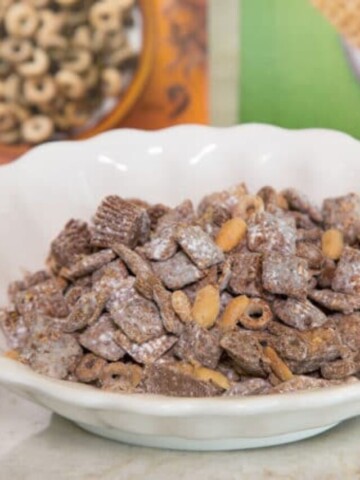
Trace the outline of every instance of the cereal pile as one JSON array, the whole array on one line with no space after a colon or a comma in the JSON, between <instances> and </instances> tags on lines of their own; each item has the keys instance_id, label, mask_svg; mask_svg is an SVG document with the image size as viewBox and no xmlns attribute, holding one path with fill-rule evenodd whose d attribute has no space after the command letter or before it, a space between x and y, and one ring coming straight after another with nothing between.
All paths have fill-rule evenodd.
<instances>
[{"instance_id":1,"label":"cereal pile","mask_svg":"<svg viewBox=\"0 0 360 480\"><path fill-rule=\"evenodd\" d=\"M322 387L355 380L360 371L360 196L353 194L324 200L321 211L302 194L292 188L279 192L265 186L255 195L250 195L244 183L227 190L205 196L196 210L188 199L174 208L159 204L151 205L137 199L126 199L113 195L104 199L89 225L81 220L70 220L52 242L46 270L28 275L8 287L11 305L0 314L0 324L11 349L7 355L28 365L36 371L54 378L84 383L114 392L162 394L181 397L236 396L285 392Z\"/></svg>"},{"instance_id":2,"label":"cereal pile","mask_svg":"<svg viewBox=\"0 0 360 480\"><path fill-rule=\"evenodd\" d=\"M68 132L88 124L103 103L105 98L119 96L125 88L127 73L133 70L137 54L129 44L126 27L131 22L135 0L0 0L0 143L17 143L26 142L36 144L47 140L57 133Z\"/></svg>"}]
</instances>

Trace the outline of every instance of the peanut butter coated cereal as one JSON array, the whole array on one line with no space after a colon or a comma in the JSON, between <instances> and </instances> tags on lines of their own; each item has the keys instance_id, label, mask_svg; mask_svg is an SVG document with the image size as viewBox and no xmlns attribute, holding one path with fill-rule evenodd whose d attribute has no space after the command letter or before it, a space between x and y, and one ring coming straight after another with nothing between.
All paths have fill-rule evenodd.
<instances>
[{"instance_id":1,"label":"peanut butter coated cereal","mask_svg":"<svg viewBox=\"0 0 360 480\"><path fill-rule=\"evenodd\" d=\"M119 393L158 394L182 397L240 396L281 393L320 388L356 381L360 373L360 198L355 192L339 198L326 199L321 209L293 187L282 191L266 186L253 196L243 183L234 187L207 195L201 202L197 212L189 199L174 207L111 195L103 200L89 223L72 218L51 243L46 268L11 283L8 289L10 304L0 311L0 325L8 345L8 358L25 364L39 373L58 379L77 381L92 387ZM30 7L23 11L13 10L7 21L17 34L19 62L29 61L26 41L36 27ZM102 32L111 27L114 18L103 19L102 10L93 9L91 20ZM79 56L67 60L67 66L77 75L86 63L86 57ZM90 40L87 31L79 30L76 35L78 44ZM45 16L41 24L53 21L52 16ZM16 47L8 44L5 50Z\"/></svg>"}]
</instances>

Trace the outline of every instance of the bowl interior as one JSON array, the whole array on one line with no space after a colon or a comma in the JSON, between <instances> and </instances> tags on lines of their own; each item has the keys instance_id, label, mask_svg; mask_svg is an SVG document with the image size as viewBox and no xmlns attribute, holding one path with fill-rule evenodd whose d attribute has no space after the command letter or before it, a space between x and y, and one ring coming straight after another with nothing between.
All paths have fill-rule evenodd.
<instances>
[{"instance_id":1,"label":"bowl interior","mask_svg":"<svg viewBox=\"0 0 360 480\"><path fill-rule=\"evenodd\" d=\"M156 132L144 132L132 130L121 130L106 133L87 141L52 143L35 148L14 163L1 167L0 184L0 222L2 235L0 235L0 304L6 303L6 290L9 282L20 277L23 270L36 270L43 266L50 241L70 218L90 219L102 197L113 193L126 197L137 197L153 202L163 202L173 205L188 197L197 203L203 195L245 181L254 191L267 183L279 188L294 185L319 202L325 197L338 195L357 190L360 170L360 143L344 134L324 130L289 131L267 126L250 125L225 129L196 126L182 126Z\"/></svg>"}]
</instances>

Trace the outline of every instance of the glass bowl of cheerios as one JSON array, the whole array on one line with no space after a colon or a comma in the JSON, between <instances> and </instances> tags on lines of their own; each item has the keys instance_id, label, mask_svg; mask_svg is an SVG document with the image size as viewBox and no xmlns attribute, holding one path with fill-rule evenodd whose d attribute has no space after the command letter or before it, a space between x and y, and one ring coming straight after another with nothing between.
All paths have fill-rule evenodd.
<instances>
[{"instance_id":1,"label":"glass bowl of cheerios","mask_svg":"<svg viewBox=\"0 0 360 480\"><path fill-rule=\"evenodd\" d=\"M2 0L0 7L0 153L3 160L15 158L32 145L56 139L85 138L117 126L139 96L145 84L151 64L152 46L152 31L149 3L143 0Z\"/></svg>"}]
</instances>

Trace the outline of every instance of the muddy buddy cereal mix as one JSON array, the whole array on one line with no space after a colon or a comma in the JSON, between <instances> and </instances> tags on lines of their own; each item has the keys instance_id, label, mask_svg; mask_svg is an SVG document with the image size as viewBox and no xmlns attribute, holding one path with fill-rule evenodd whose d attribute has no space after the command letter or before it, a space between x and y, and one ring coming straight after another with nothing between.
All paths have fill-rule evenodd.
<instances>
[{"instance_id":1,"label":"muddy buddy cereal mix","mask_svg":"<svg viewBox=\"0 0 360 480\"><path fill-rule=\"evenodd\" d=\"M11 284L9 288L10 305L0 312L0 325L9 345L8 356L25 364L40 374L59 379L83 383L112 392L161 394L182 397L237 396L280 393L324 387L357 380L360 370L360 197L353 193L337 198L325 199L320 210L303 194L292 188L279 192L268 185L255 194L249 193L245 184L226 190L210 194L203 198L196 210L189 199L174 208L161 204L150 205L144 201L112 195L104 199L90 221L71 219L51 244L46 268Z\"/></svg>"}]
</instances>

